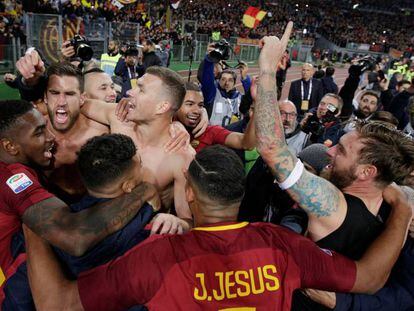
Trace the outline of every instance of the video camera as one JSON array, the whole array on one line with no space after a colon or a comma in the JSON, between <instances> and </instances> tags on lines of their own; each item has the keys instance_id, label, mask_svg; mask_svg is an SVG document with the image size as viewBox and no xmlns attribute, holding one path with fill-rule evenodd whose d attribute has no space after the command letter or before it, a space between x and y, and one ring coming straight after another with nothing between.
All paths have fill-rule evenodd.
<instances>
[{"instance_id":1,"label":"video camera","mask_svg":"<svg viewBox=\"0 0 414 311\"><path fill-rule=\"evenodd\" d=\"M224 39L223 39L216 43L215 42L214 50L209 53L209 57L216 63L222 60L228 60L230 56L230 44Z\"/></svg>"},{"instance_id":2,"label":"video camera","mask_svg":"<svg viewBox=\"0 0 414 311\"><path fill-rule=\"evenodd\" d=\"M92 58L93 54L93 50L90 45L89 41L85 37L78 34L77 33L70 41L70 45L74 47L75 52L75 56L80 58L84 61L88 61Z\"/></svg>"},{"instance_id":3,"label":"video camera","mask_svg":"<svg viewBox=\"0 0 414 311\"><path fill-rule=\"evenodd\" d=\"M309 118L302 128L302 131L308 134L310 133L315 135L318 136L322 135L325 129L327 124L336 120L337 120L338 108L331 104L327 104L327 111L325 115L320 119L318 118L316 113L315 113L311 116Z\"/></svg>"}]
</instances>

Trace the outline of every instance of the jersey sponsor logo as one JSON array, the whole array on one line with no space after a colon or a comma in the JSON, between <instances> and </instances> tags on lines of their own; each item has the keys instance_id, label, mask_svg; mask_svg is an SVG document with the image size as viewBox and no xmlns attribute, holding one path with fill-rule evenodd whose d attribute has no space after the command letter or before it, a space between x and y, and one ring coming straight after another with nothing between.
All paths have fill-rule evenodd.
<instances>
[{"instance_id":1,"label":"jersey sponsor logo","mask_svg":"<svg viewBox=\"0 0 414 311\"><path fill-rule=\"evenodd\" d=\"M279 290L280 286L279 278L277 276L277 270L275 265L266 265L265 266L244 270L218 272L214 272L214 276L203 273L196 273L195 276L198 286L194 287L193 296L196 300L203 301L213 301L211 300L220 301L227 299L234 299L248 296L261 294L266 291L271 292ZM207 280L211 280L211 282L205 281Z\"/></svg>"},{"instance_id":2,"label":"jersey sponsor logo","mask_svg":"<svg viewBox=\"0 0 414 311\"><path fill-rule=\"evenodd\" d=\"M23 191L29 187L33 184L32 180L25 174L24 173L20 173L12 176L6 181L7 186L16 194L17 194Z\"/></svg>"}]
</instances>

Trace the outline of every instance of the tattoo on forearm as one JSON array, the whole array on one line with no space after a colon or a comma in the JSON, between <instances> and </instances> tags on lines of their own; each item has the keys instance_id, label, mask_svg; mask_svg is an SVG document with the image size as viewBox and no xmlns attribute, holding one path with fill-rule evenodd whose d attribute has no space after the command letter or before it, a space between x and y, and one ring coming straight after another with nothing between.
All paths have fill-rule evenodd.
<instances>
[{"instance_id":1,"label":"tattoo on forearm","mask_svg":"<svg viewBox=\"0 0 414 311\"><path fill-rule=\"evenodd\" d=\"M284 131L277 101L276 80L274 72L263 71L260 75L258 89L257 105L255 107L255 115L257 122L255 122L256 129L257 145L259 150L264 158L269 163L269 159L275 166L271 165L278 180L282 181L287 178L295 163L295 156L290 153L285 140Z\"/></svg>"},{"instance_id":2,"label":"tattoo on forearm","mask_svg":"<svg viewBox=\"0 0 414 311\"><path fill-rule=\"evenodd\" d=\"M61 233L70 234L74 234L91 241L99 240L112 233L120 229L131 220L138 210L144 203L143 199L148 188L147 184L143 183L134 190L134 194L124 195L113 200L100 203L93 207L77 213L71 213L69 207L60 206L56 206L57 200L46 200L34 205L27 209L23 216L23 221L35 232L48 240L53 239L53 235Z\"/></svg>"},{"instance_id":3,"label":"tattoo on forearm","mask_svg":"<svg viewBox=\"0 0 414 311\"><path fill-rule=\"evenodd\" d=\"M339 192L335 186L323 179L312 174L305 170L297 183L288 190L288 192L291 196L303 209L317 217L326 217L330 216L338 210L338 202L340 201Z\"/></svg>"}]
</instances>

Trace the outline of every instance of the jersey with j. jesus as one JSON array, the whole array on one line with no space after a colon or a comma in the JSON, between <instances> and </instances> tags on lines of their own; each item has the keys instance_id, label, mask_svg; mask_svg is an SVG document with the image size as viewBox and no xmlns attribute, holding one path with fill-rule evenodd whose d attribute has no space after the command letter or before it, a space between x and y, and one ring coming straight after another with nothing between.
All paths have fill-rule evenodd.
<instances>
[{"instance_id":1,"label":"jersey with j. jesus","mask_svg":"<svg viewBox=\"0 0 414 311\"><path fill-rule=\"evenodd\" d=\"M298 288L315 288L346 292L353 287L356 277L356 263L338 254L320 249L311 241L287 230L270 224L227 223L214 226L199 227L186 234L152 238L132 249L124 255L105 265L84 273L77 279L82 304L86 310L123 310L135 304L144 304L151 310L223 310L236 307L247 307L259 310L290 310L292 292Z\"/></svg>"}]
</instances>

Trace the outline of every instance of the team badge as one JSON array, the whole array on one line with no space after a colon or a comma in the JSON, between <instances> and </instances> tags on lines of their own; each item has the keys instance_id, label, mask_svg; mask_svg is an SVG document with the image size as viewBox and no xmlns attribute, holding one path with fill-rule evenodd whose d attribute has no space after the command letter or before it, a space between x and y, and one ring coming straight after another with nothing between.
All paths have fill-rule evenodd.
<instances>
[{"instance_id":1,"label":"team badge","mask_svg":"<svg viewBox=\"0 0 414 311\"><path fill-rule=\"evenodd\" d=\"M200 142L199 140L193 139L190 143L190 144L193 148L197 148L199 146Z\"/></svg>"},{"instance_id":2,"label":"team badge","mask_svg":"<svg viewBox=\"0 0 414 311\"><path fill-rule=\"evenodd\" d=\"M25 174L24 173L20 173L12 176L6 181L7 186L16 194L17 194L23 191L29 187L33 184L32 180Z\"/></svg>"}]
</instances>

